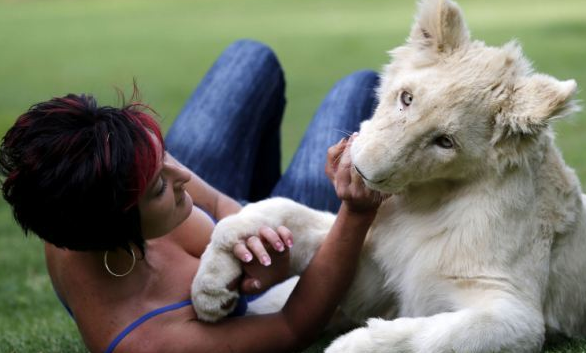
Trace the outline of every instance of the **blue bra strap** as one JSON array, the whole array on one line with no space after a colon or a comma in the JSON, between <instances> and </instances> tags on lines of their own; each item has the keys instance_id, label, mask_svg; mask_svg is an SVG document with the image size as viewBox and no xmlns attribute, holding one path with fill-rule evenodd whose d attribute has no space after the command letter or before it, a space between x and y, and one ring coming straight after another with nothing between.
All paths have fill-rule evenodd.
<instances>
[{"instance_id":1,"label":"blue bra strap","mask_svg":"<svg viewBox=\"0 0 586 353\"><path fill-rule=\"evenodd\" d=\"M243 316L246 314L248 307L248 300L246 295L240 295L238 299L237 304L234 310L227 316L230 317L236 317Z\"/></svg>"},{"instance_id":2,"label":"blue bra strap","mask_svg":"<svg viewBox=\"0 0 586 353\"><path fill-rule=\"evenodd\" d=\"M186 300L174 304L168 305L152 311L142 316L136 320L124 329L112 342L108 347L105 353L112 353L113 351L123 338L129 334L133 330L144 322L155 316L171 311L176 310L182 308L191 304L191 300Z\"/></svg>"}]
</instances>

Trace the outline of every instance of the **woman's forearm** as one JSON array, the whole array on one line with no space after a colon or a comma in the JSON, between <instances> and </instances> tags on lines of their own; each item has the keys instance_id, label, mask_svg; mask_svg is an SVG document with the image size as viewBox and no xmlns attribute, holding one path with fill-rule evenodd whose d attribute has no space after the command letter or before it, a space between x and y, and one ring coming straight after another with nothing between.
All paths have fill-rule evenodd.
<instances>
[{"instance_id":1,"label":"woman's forearm","mask_svg":"<svg viewBox=\"0 0 586 353\"><path fill-rule=\"evenodd\" d=\"M214 188L190 170L191 177L185 186L186 190L193 200L194 204L211 214L215 219L219 220L231 214L237 213L242 207L238 202ZM167 153L166 157L174 163L187 169L171 155Z\"/></svg>"},{"instance_id":2,"label":"woman's forearm","mask_svg":"<svg viewBox=\"0 0 586 353\"><path fill-rule=\"evenodd\" d=\"M242 207L242 205L230 197L222 193L218 192L218 196L216 200L214 211L214 217L218 220L222 219L232 214L238 213Z\"/></svg>"},{"instance_id":3,"label":"woman's forearm","mask_svg":"<svg viewBox=\"0 0 586 353\"><path fill-rule=\"evenodd\" d=\"M307 268L303 273L296 287L282 311L283 316L295 337L295 341L300 345L306 344L320 334L334 312L353 279L365 236L376 214L376 210L359 213L350 211L343 203L335 222L328 235Z\"/></svg>"}]
</instances>

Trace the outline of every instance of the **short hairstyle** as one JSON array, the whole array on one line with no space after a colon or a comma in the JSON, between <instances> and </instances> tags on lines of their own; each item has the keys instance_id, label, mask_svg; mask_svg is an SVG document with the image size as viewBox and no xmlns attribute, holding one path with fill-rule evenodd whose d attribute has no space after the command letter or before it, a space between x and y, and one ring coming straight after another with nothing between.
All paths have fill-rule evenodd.
<instances>
[{"instance_id":1,"label":"short hairstyle","mask_svg":"<svg viewBox=\"0 0 586 353\"><path fill-rule=\"evenodd\" d=\"M153 133L165 151L160 128L152 116L146 113L147 106L134 100L120 108L108 106L99 106L92 95L69 95L36 104L20 116L4 137L0 146L0 172L5 178L2 184L3 196L11 206L15 219L27 235L30 230L49 243L72 250L85 251L111 250L120 247L130 251L130 244L135 244L144 255L144 240L142 236L138 201L157 169L158 157Z\"/></svg>"}]
</instances>

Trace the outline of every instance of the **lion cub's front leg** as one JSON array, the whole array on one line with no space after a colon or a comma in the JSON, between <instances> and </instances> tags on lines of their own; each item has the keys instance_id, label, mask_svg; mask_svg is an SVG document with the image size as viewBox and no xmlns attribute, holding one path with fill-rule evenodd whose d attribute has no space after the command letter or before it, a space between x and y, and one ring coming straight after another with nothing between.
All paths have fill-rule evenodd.
<instances>
[{"instance_id":1,"label":"lion cub's front leg","mask_svg":"<svg viewBox=\"0 0 586 353\"><path fill-rule=\"evenodd\" d=\"M332 214L313 210L307 207L284 198L273 198L256 203L247 205L238 214L227 217L217 224L212 234L211 240L202 257L198 271L193 281L191 294L194 308L200 320L214 322L224 317L232 311L237 304L238 292L228 290L227 285L238 277L242 271L240 261L233 255L232 250L235 245L250 236L257 234L260 227L265 226L276 228L282 225L290 229L294 237L294 244L290 256L292 274L299 273L306 267L331 227L335 218Z\"/></svg>"},{"instance_id":2,"label":"lion cub's front leg","mask_svg":"<svg viewBox=\"0 0 586 353\"><path fill-rule=\"evenodd\" d=\"M498 290L480 290L460 291L461 298L467 297L467 305L454 311L441 313L426 317L403 317L388 321L373 318L369 320L367 326L352 331L338 338L326 349L324 353L372 353L393 352L416 353L484 353L505 352L524 353L539 352L543 342L545 331L544 320L537 300L529 298L526 294Z\"/></svg>"}]
</instances>

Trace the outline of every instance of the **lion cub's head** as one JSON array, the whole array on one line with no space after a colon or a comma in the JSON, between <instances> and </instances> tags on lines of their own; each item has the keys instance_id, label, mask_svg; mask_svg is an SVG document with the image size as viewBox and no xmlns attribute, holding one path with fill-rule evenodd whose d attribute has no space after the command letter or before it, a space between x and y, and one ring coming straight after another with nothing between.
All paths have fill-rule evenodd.
<instances>
[{"instance_id":1,"label":"lion cub's head","mask_svg":"<svg viewBox=\"0 0 586 353\"><path fill-rule=\"evenodd\" d=\"M458 5L448 0L423 0L420 5L419 14L406 44L391 51L393 61L385 68L378 93L379 104L372 118L361 125L360 132L352 147L351 154L354 165L369 187L385 192L398 192L409 186L440 180L465 180L510 167L527 159L523 152L539 142L539 136L545 133L550 120L576 110L577 106L571 100L576 90L575 80L559 81L547 75L533 73L530 62L524 57L518 44L512 41L500 48L490 47L479 41L472 41Z\"/></svg>"}]
</instances>

